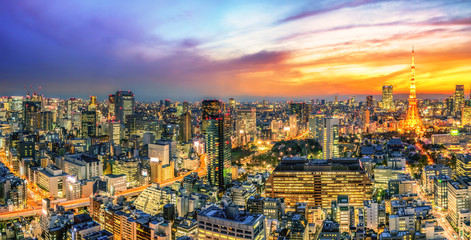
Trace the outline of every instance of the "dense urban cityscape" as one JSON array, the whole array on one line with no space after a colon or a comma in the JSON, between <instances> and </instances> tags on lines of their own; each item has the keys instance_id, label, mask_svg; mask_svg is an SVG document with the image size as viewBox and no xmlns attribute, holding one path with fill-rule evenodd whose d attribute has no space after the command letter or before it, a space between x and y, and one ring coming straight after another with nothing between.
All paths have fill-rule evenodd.
<instances>
[{"instance_id":1,"label":"dense urban cityscape","mask_svg":"<svg viewBox=\"0 0 471 240\"><path fill-rule=\"evenodd\" d=\"M132 91L116 91L103 101L97 101L97 97L61 99L45 97L32 87L25 87L26 96L2 97L0 106L1 190L0 218L2 239L199 239L471 239L471 156L469 152L471 137L471 99L465 99L465 85L457 85L454 94L444 100L416 99L414 53L412 49L410 95L407 101L394 99L393 86L383 85L381 100L368 96L360 101L355 99L329 101L318 99L302 102L289 101L271 102L239 102L235 99L174 102L168 99L157 102L137 102Z\"/></svg>"},{"instance_id":2,"label":"dense urban cityscape","mask_svg":"<svg viewBox=\"0 0 471 240\"><path fill-rule=\"evenodd\" d=\"M148 0L126 1L37 1L5 1L0 10L0 240L415 240L471 240L471 4L470 0L386 1L378 0L162 1Z\"/></svg>"}]
</instances>

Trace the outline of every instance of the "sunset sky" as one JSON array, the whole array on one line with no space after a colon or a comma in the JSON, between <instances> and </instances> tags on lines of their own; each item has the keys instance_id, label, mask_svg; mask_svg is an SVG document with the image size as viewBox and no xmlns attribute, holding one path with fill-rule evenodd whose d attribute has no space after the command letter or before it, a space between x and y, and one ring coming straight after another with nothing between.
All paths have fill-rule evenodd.
<instances>
[{"instance_id":1,"label":"sunset sky","mask_svg":"<svg viewBox=\"0 0 471 240\"><path fill-rule=\"evenodd\" d=\"M418 94L453 94L455 84L464 84L468 94L471 81L471 1L370 1L366 0L352 1L226 1L128 1L110 0L88 1L58 1L10 1L2 3L0 10L0 95L24 95L23 85L42 86L42 93L49 97L81 97L96 95L101 99L116 90L133 90L138 100L176 99L198 99L210 97L268 98L331 98L335 96L346 97L351 95L380 94L382 84L394 85L394 93L407 93L410 76L410 53L413 45L415 50L417 89Z\"/></svg>"}]
</instances>

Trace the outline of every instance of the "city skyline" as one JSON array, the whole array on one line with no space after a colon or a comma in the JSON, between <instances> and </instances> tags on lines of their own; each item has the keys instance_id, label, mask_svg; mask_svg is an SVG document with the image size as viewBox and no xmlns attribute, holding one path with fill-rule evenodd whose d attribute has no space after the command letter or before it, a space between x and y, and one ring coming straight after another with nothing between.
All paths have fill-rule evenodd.
<instances>
[{"instance_id":1,"label":"city skyline","mask_svg":"<svg viewBox=\"0 0 471 240\"><path fill-rule=\"evenodd\" d=\"M455 84L464 84L466 96L469 91L469 78L471 53L468 47L471 40L471 3L464 1L417 1L410 4L406 1L325 1L317 3L295 2L237 2L220 4L209 2L202 4L181 2L171 6L157 2L121 3L99 2L41 4L37 3L8 3L0 11L1 56L0 95L24 95L23 85L43 86L41 92L47 97L84 97L95 94L101 100L116 89L132 90L140 100L148 101L169 98L173 100L236 97L240 99L298 99L325 98L374 95L378 101L382 85L393 85L395 100L407 95L410 76L410 48L415 46L417 74L417 96L444 97L453 93Z\"/></svg>"},{"instance_id":2,"label":"city skyline","mask_svg":"<svg viewBox=\"0 0 471 240\"><path fill-rule=\"evenodd\" d=\"M160 1L150 0L50 1L18 1L3 3L0 13L0 239L78 240L275 240L312 240L471 239L471 0L294 0Z\"/></svg>"}]
</instances>

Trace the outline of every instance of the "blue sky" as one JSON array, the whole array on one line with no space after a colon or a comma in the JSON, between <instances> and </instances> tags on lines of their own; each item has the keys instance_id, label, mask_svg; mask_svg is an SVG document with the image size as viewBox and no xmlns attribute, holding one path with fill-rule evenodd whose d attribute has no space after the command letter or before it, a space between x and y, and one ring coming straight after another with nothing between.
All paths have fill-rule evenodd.
<instances>
[{"instance_id":1,"label":"blue sky","mask_svg":"<svg viewBox=\"0 0 471 240\"><path fill-rule=\"evenodd\" d=\"M471 1L362 1L46 1L15 1L4 3L0 11L0 95L23 95L23 85L42 86L43 95L54 97L81 97L96 95L102 99L110 93L120 89L132 89L138 98L145 100L217 97L322 97L350 95L379 94L382 84L393 84L397 93L406 93L409 78L410 50L413 44L416 50L417 79L418 93L435 94L452 93L454 84L469 83L471 67L469 63L471 59Z\"/></svg>"}]
</instances>

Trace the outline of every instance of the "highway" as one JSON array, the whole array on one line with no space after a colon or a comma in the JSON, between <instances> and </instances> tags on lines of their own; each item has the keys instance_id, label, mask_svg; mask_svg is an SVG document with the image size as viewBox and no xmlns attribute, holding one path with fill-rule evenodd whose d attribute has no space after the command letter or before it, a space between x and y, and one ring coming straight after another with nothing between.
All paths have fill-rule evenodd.
<instances>
[{"instance_id":1,"label":"highway","mask_svg":"<svg viewBox=\"0 0 471 240\"><path fill-rule=\"evenodd\" d=\"M33 188L32 184L28 184L28 209L17 210L10 212L0 213L0 221L14 219L20 217L26 217L30 216L39 215L42 210L41 201L43 193L41 193ZM198 173L198 176L202 177L206 176L207 172L206 163L206 156L204 153L200 158L201 165L199 168L184 175L180 176L161 182L160 185L162 187L168 186L178 181L182 181L184 177L194 172ZM89 206L90 202L90 198L79 198L81 199L67 200L63 201L63 199L52 201L52 203L56 203L60 206L62 206L66 209L70 209ZM138 195L148 187L151 184L139 187L125 190L125 191L117 193L115 196L125 196L125 197ZM5 153L2 148L0 151L0 160L6 164L6 158ZM300 139L306 136L310 131L306 131L291 139ZM288 139L282 139L285 140L290 140ZM9 166L11 170L11 166Z\"/></svg>"},{"instance_id":2,"label":"highway","mask_svg":"<svg viewBox=\"0 0 471 240\"><path fill-rule=\"evenodd\" d=\"M25 217L37 215L41 214L42 208L38 201L32 200L28 195L28 209L17 210L10 212L0 213L0 221L15 219L21 217ZM207 175L206 161L205 163L206 156L204 153L200 158L201 165L199 168L184 175L180 176L161 182L160 185L162 187L168 186L178 181L182 181L184 177L194 172L198 173L198 176L203 177ZM55 201L58 205L62 206L66 209L70 209L89 206L90 202L90 198L81 198L77 199L59 202ZM129 189L116 194L115 196L134 196L139 194L151 185L146 185L140 187ZM3 155L0 155L2 162L4 162L5 158L4 152Z\"/></svg>"},{"instance_id":3,"label":"highway","mask_svg":"<svg viewBox=\"0 0 471 240\"><path fill-rule=\"evenodd\" d=\"M69 209L73 208L82 207L88 206L90 203L90 199L88 198L80 198L82 199L78 199L66 201L58 203L59 206L64 206L65 209ZM184 177L194 172L197 172L200 177L206 176L206 168L202 169L203 168L199 168L199 169L178 177L164 181L160 183L160 187L163 187L168 186L178 181L182 181ZM122 192L117 193L115 196L125 196L125 197L138 195L148 187L152 185L149 185L151 184L139 187L126 190ZM1 216L0 214L0 218L1 220Z\"/></svg>"},{"instance_id":4,"label":"highway","mask_svg":"<svg viewBox=\"0 0 471 240\"><path fill-rule=\"evenodd\" d=\"M10 212L0 213L0 221L14 219L23 216L23 217L32 216L40 214L42 209L41 204L41 200L38 195L42 194L36 191L34 191L29 185L28 190L30 191L28 197L28 209L17 210ZM194 172L198 173L198 176L202 177L206 176L207 172L206 164L205 160L207 156L205 154L200 157L201 166L199 168L184 175L180 176L161 182L160 185L162 187L168 186L178 181L182 181L184 177ZM62 201L62 199L58 200L52 202L64 207L66 209L70 209L89 206L90 202L90 198L81 198L79 199ZM138 195L148 187L151 185L146 185L140 187L129 189L118 193L114 196L125 196L125 197ZM300 139L306 136L310 131L306 131L291 139ZM1 161L6 163L5 158L5 154L3 150L0 154ZM34 200L30 198L34 195ZM290 140L288 139L282 139L285 140Z\"/></svg>"}]
</instances>

